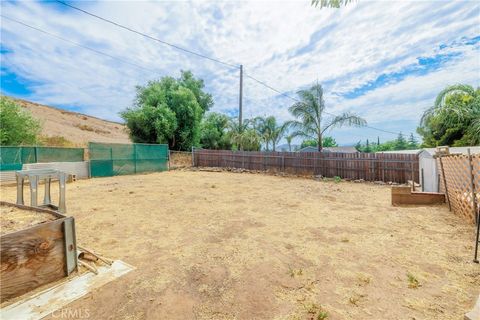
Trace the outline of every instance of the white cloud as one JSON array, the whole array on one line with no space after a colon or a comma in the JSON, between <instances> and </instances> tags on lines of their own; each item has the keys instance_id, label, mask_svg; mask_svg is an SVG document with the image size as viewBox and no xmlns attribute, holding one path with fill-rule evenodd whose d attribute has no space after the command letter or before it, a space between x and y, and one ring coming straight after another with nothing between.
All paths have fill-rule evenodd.
<instances>
[{"instance_id":1,"label":"white cloud","mask_svg":"<svg viewBox=\"0 0 480 320\"><path fill-rule=\"evenodd\" d=\"M421 111L445 85L460 82L478 85L480 66L477 46L458 45L440 50L440 45L447 45L480 35L479 4L475 2L436 1L428 2L373 2L361 0L338 10L312 8L309 1L235 2L79 2L75 4L87 10L164 40L234 64L243 64L246 72L282 91L293 92L318 80L326 85L328 103L332 112L351 110L365 116L369 122L389 130L398 131L395 121L404 123L403 133L413 131ZM149 72L77 47L4 19L1 23L2 46L11 52L2 55L2 67L31 82L32 94L28 98L43 103L67 107L72 106L92 115L118 120L118 112L131 104L135 94L135 85L166 75L178 76L180 69L189 69L204 79L216 102L214 111L234 111L238 103L238 72L146 39L78 12L50 3L28 2L1 2L2 14L145 67ZM287 108L292 102L287 98L277 98L275 93L249 79L245 79L245 116L273 114L283 121L289 118ZM461 55L425 74L413 74L375 88L354 99L345 99L340 96L375 80L381 75L399 72L417 63L418 57L429 57L454 51ZM340 130L336 136L340 142L352 142L347 130Z\"/></svg>"}]
</instances>

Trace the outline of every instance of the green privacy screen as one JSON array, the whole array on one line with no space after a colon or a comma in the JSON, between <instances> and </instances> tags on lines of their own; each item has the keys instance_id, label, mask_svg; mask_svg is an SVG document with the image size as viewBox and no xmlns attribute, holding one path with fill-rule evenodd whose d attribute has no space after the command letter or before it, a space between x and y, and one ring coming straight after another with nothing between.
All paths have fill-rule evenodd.
<instances>
[{"instance_id":1,"label":"green privacy screen","mask_svg":"<svg viewBox=\"0 0 480 320\"><path fill-rule=\"evenodd\" d=\"M117 175L125 175L145 172L164 171L168 169L168 145L150 144L118 144L96 143L89 143L90 165L91 177L105 177Z\"/></svg>"},{"instance_id":2,"label":"green privacy screen","mask_svg":"<svg viewBox=\"0 0 480 320\"><path fill-rule=\"evenodd\" d=\"M21 170L23 164L31 163L60 162L71 162L84 161L84 148L70 148L52 147L24 146L18 147L0 146L0 171L11 170Z\"/></svg>"}]
</instances>

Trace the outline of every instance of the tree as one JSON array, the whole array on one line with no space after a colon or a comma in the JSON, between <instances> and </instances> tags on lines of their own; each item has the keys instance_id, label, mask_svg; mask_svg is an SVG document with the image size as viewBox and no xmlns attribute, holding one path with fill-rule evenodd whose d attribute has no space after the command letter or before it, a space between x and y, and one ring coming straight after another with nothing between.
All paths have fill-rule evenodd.
<instances>
[{"instance_id":1,"label":"tree","mask_svg":"<svg viewBox=\"0 0 480 320\"><path fill-rule=\"evenodd\" d=\"M256 118L257 122L257 130L262 137L262 139L266 144L266 150L269 151L269 144L271 143L273 151L276 151L276 146L284 136L288 128L288 126L284 124L278 124L274 116L270 116L265 118L258 117Z\"/></svg>"},{"instance_id":2,"label":"tree","mask_svg":"<svg viewBox=\"0 0 480 320\"><path fill-rule=\"evenodd\" d=\"M203 81L194 78L191 72L182 71L181 78L164 77L160 80L151 81L145 86L138 86L134 106L123 111L121 115L130 130L130 136L134 142L147 143L167 143L172 150L189 150L200 143L200 123L203 113L212 106L211 95L203 92Z\"/></svg>"},{"instance_id":3,"label":"tree","mask_svg":"<svg viewBox=\"0 0 480 320\"><path fill-rule=\"evenodd\" d=\"M367 138L365 147L363 151L364 152L368 153L372 152L372 148L370 146L369 141Z\"/></svg>"},{"instance_id":4,"label":"tree","mask_svg":"<svg viewBox=\"0 0 480 320\"><path fill-rule=\"evenodd\" d=\"M230 140L228 136L227 131L229 124L229 119L226 115L218 113L212 112L206 115L202 120L201 127L201 135L200 142L201 146L208 149L227 150L232 147Z\"/></svg>"},{"instance_id":5,"label":"tree","mask_svg":"<svg viewBox=\"0 0 480 320\"><path fill-rule=\"evenodd\" d=\"M0 96L0 145L8 145L12 146L21 145L33 145L37 143L37 136L39 135L41 128L40 122L32 117L31 114L24 110L13 100L4 96Z\"/></svg>"},{"instance_id":6,"label":"tree","mask_svg":"<svg viewBox=\"0 0 480 320\"><path fill-rule=\"evenodd\" d=\"M323 142L323 147L338 147L338 145L336 141L333 137L328 136L324 136L323 139L322 144ZM318 147L318 141L311 139L310 140L306 140L302 141L301 146L301 148L308 147L306 146Z\"/></svg>"},{"instance_id":7,"label":"tree","mask_svg":"<svg viewBox=\"0 0 480 320\"><path fill-rule=\"evenodd\" d=\"M291 149L291 143L294 137L292 134L290 134L285 137L285 138L287 142L289 150L289 152L293 151Z\"/></svg>"},{"instance_id":8,"label":"tree","mask_svg":"<svg viewBox=\"0 0 480 320\"><path fill-rule=\"evenodd\" d=\"M204 91L204 81L201 79L196 79L191 71L183 71L182 69L180 78L178 80L179 85L190 89L195 96L199 105L202 108L203 112L207 112L214 104L212 95Z\"/></svg>"},{"instance_id":9,"label":"tree","mask_svg":"<svg viewBox=\"0 0 480 320\"><path fill-rule=\"evenodd\" d=\"M261 138L258 133L253 127L254 121L248 119L244 119L241 126L238 122L238 118L231 118L228 126L229 130L227 134L232 144L232 149L244 151L256 151L260 150L261 144Z\"/></svg>"},{"instance_id":10,"label":"tree","mask_svg":"<svg viewBox=\"0 0 480 320\"><path fill-rule=\"evenodd\" d=\"M366 125L366 120L352 113L346 112L338 116L331 117L327 120L324 119L325 103L323 97L323 89L321 85L317 84L306 90L301 90L297 92L301 101L297 102L288 109L297 120L289 121L288 126L294 129L293 135L316 140L318 144L318 150L321 151L323 146L323 140L322 138L325 132L336 127L349 126L355 126L360 127Z\"/></svg>"},{"instance_id":11,"label":"tree","mask_svg":"<svg viewBox=\"0 0 480 320\"><path fill-rule=\"evenodd\" d=\"M414 135L412 134L414 133L411 133L409 138L408 141L408 149L417 149L419 147L418 142Z\"/></svg>"},{"instance_id":12,"label":"tree","mask_svg":"<svg viewBox=\"0 0 480 320\"><path fill-rule=\"evenodd\" d=\"M320 8L328 7L331 8L340 8L341 6L345 6L349 3L354 1L352 0L312 0L311 3L311 5L316 7L320 6Z\"/></svg>"},{"instance_id":13,"label":"tree","mask_svg":"<svg viewBox=\"0 0 480 320\"><path fill-rule=\"evenodd\" d=\"M403 134L401 133L400 132L395 141L394 151L395 150L403 150L408 149L408 144Z\"/></svg>"},{"instance_id":14,"label":"tree","mask_svg":"<svg viewBox=\"0 0 480 320\"><path fill-rule=\"evenodd\" d=\"M417 132L422 136L423 140L422 146L427 147L433 147L441 145L460 146L476 145L480 144L480 88L475 89L470 85L457 84L446 88L439 93L435 100L434 105L425 111L421 119Z\"/></svg>"}]
</instances>

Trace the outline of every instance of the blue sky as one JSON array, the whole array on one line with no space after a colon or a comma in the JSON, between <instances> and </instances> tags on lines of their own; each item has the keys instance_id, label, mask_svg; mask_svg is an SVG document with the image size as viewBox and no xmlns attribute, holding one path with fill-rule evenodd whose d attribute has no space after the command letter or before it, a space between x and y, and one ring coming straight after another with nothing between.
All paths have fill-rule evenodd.
<instances>
[{"instance_id":1,"label":"blue sky","mask_svg":"<svg viewBox=\"0 0 480 320\"><path fill-rule=\"evenodd\" d=\"M320 9L311 7L309 0L301 1L211 2L205 1L183 2L85 1L73 3L92 12L164 40L237 65L243 63L245 72L290 95L318 81L324 86L328 111L334 113L349 111L362 115L371 126L394 132L414 133L422 112L432 104L436 94L446 86L457 82L480 86L480 3L476 1L422 1L418 2L392 1L375 2L360 0L340 9ZM215 101L214 111L236 115L238 103L238 71L176 50L130 33L58 4L32 1L14 2L2 1L2 15L12 18L123 60L119 61L73 45L6 19L1 18L1 92L5 94L113 120L120 120L118 112L131 105L135 95L135 86L166 75L178 76L180 70L191 70L205 81L207 90L213 94ZM293 102L247 78L244 82L244 116L273 115L282 121L290 119L288 108ZM370 129L343 128L330 132L343 146L367 139L374 140L379 136L382 141L396 138L391 134Z\"/></svg>"}]
</instances>

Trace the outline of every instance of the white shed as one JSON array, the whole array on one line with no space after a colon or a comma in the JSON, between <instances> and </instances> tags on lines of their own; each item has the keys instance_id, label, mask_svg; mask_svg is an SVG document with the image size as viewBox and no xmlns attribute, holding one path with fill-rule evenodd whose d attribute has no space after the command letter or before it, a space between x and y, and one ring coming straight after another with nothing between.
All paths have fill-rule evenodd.
<instances>
[{"instance_id":1,"label":"white shed","mask_svg":"<svg viewBox=\"0 0 480 320\"><path fill-rule=\"evenodd\" d=\"M414 154L418 154L419 158L419 170L420 184L422 184L422 191L429 192L439 192L439 178L440 171L437 166L437 162L434 156L437 148L423 148L425 149L409 150L386 151L382 153L395 153ZM468 154L468 149L470 149L471 154L480 154L480 146L472 146L470 147L450 147L449 150L450 153L455 153Z\"/></svg>"}]
</instances>

